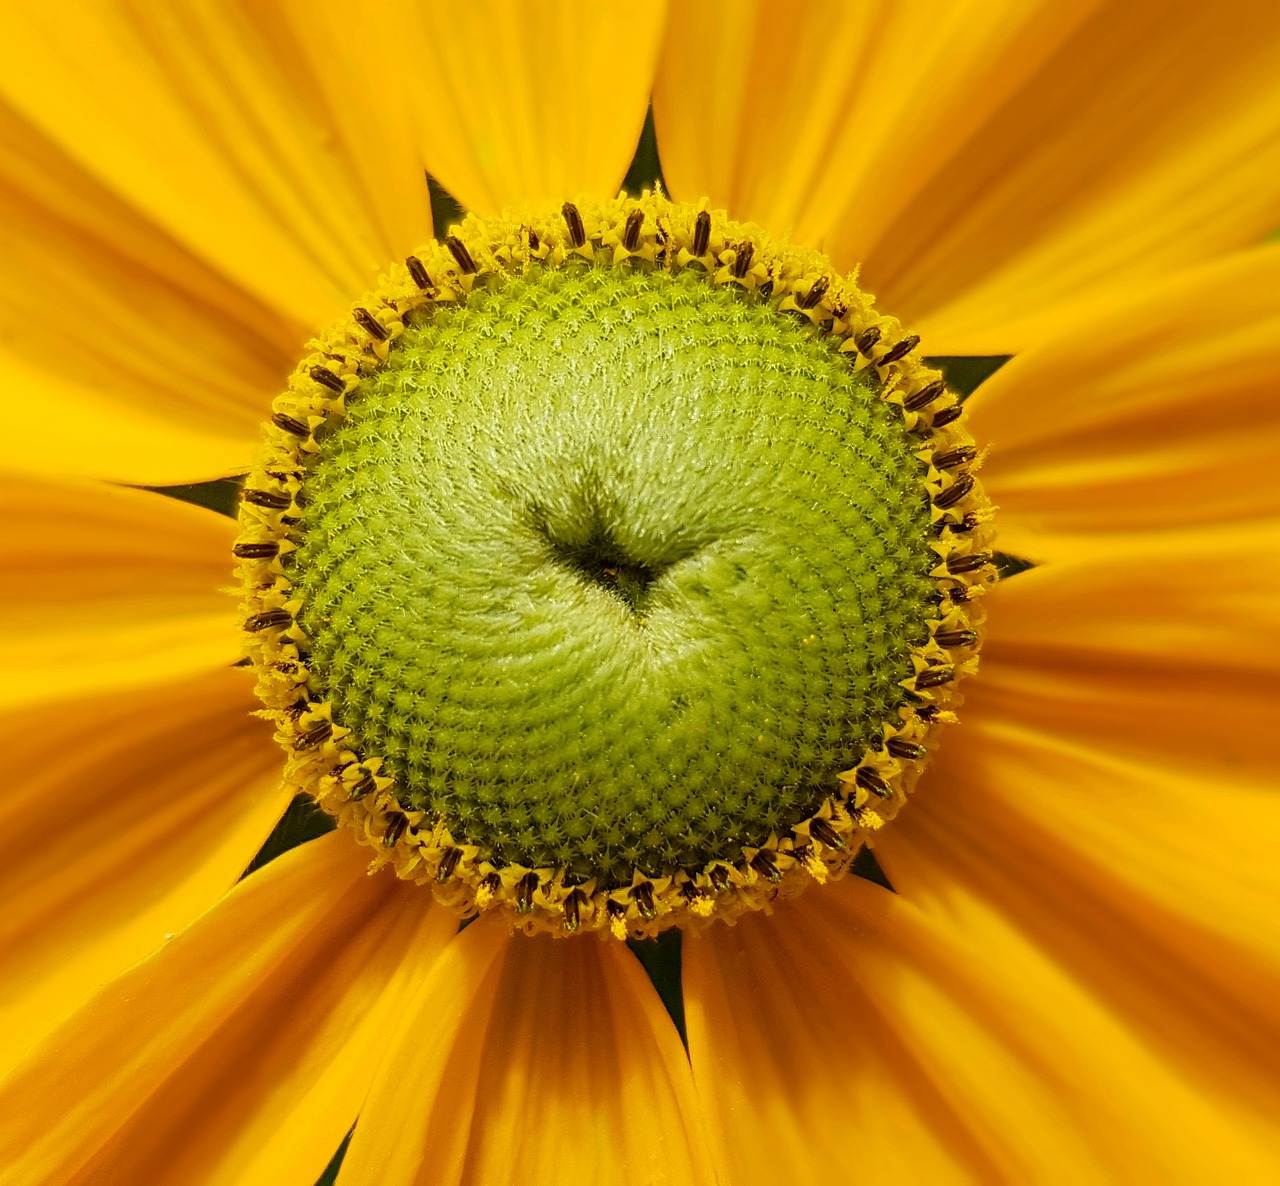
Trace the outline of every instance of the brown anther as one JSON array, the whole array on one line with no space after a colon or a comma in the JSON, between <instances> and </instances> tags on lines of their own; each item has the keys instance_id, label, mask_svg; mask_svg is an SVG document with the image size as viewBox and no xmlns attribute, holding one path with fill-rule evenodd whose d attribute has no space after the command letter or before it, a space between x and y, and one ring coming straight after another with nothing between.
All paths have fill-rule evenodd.
<instances>
[{"instance_id":1,"label":"brown anther","mask_svg":"<svg viewBox=\"0 0 1280 1186\"><path fill-rule=\"evenodd\" d=\"M903 404L904 410L911 412L919 411L938 398L945 392L946 386L944 380L939 379L932 382L906 399Z\"/></svg>"},{"instance_id":2,"label":"brown anther","mask_svg":"<svg viewBox=\"0 0 1280 1186\"><path fill-rule=\"evenodd\" d=\"M625 917L626 911L625 905L612 898L606 898L605 903L607 913L611 920Z\"/></svg>"},{"instance_id":3,"label":"brown anther","mask_svg":"<svg viewBox=\"0 0 1280 1186\"><path fill-rule=\"evenodd\" d=\"M711 227L711 217L708 211L703 210L696 214L691 251L693 256L700 258L706 254L709 246Z\"/></svg>"},{"instance_id":4,"label":"brown anther","mask_svg":"<svg viewBox=\"0 0 1280 1186\"><path fill-rule=\"evenodd\" d=\"M638 246L641 231L644 221L644 214L641 210L637 209L632 211L627 217L622 238L622 245L628 252L634 252Z\"/></svg>"},{"instance_id":5,"label":"brown anther","mask_svg":"<svg viewBox=\"0 0 1280 1186\"><path fill-rule=\"evenodd\" d=\"M959 522L948 525L951 532L955 534L960 534L972 531L978 526L979 521L975 513L969 511Z\"/></svg>"},{"instance_id":6,"label":"brown anther","mask_svg":"<svg viewBox=\"0 0 1280 1186\"><path fill-rule=\"evenodd\" d=\"M890 348L878 361L877 365L882 366L897 362L905 357L920 343L919 335L909 335Z\"/></svg>"},{"instance_id":7,"label":"brown anther","mask_svg":"<svg viewBox=\"0 0 1280 1186\"><path fill-rule=\"evenodd\" d=\"M371 313L365 309L357 307L353 311L354 320L372 337L379 342L386 341L389 336L387 329L373 317Z\"/></svg>"},{"instance_id":8,"label":"brown anther","mask_svg":"<svg viewBox=\"0 0 1280 1186\"><path fill-rule=\"evenodd\" d=\"M855 338L855 345L858 351L865 356L869 356L870 352L880 339L882 331L877 327L870 327Z\"/></svg>"},{"instance_id":9,"label":"brown anther","mask_svg":"<svg viewBox=\"0 0 1280 1186\"><path fill-rule=\"evenodd\" d=\"M944 631L934 634L934 641L940 646L945 648L962 647L970 647L976 645L979 639L979 635L975 630L967 630Z\"/></svg>"},{"instance_id":10,"label":"brown anther","mask_svg":"<svg viewBox=\"0 0 1280 1186\"><path fill-rule=\"evenodd\" d=\"M820 817L814 817L809 822L809 831L811 836L826 847L838 851L845 851L847 847L846 842L827 820Z\"/></svg>"},{"instance_id":11,"label":"brown anther","mask_svg":"<svg viewBox=\"0 0 1280 1186\"><path fill-rule=\"evenodd\" d=\"M376 787L376 782L372 775L367 774L352 786L348 792L348 801L354 801L362 798L373 791Z\"/></svg>"},{"instance_id":12,"label":"brown anther","mask_svg":"<svg viewBox=\"0 0 1280 1186\"><path fill-rule=\"evenodd\" d=\"M342 379L329 368L317 365L310 368L309 373L311 378L319 384L337 393L344 393L345 385Z\"/></svg>"},{"instance_id":13,"label":"brown anther","mask_svg":"<svg viewBox=\"0 0 1280 1186\"><path fill-rule=\"evenodd\" d=\"M425 266L418 257L411 255L405 259L406 266L415 285L424 292L434 292L435 290Z\"/></svg>"},{"instance_id":14,"label":"brown anther","mask_svg":"<svg viewBox=\"0 0 1280 1186\"><path fill-rule=\"evenodd\" d=\"M534 903L533 898L535 892L538 887L539 880L536 873L530 872L522 877L515 885L515 900L517 912L522 915L526 915L532 911Z\"/></svg>"},{"instance_id":15,"label":"brown anther","mask_svg":"<svg viewBox=\"0 0 1280 1186\"><path fill-rule=\"evenodd\" d=\"M651 921L656 917L657 913L654 901L653 888L651 882L640 882L631 889L631 896L641 916L647 921Z\"/></svg>"},{"instance_id":16,"label":"brown anther","mask_svg":"<svg viewBox=\"0 0 1280 1186\"><path fill-rule=\"evenodd\" d=\"M825 277L821 277L813 283L806 295L796 301L799 309L808 310L816 306L826 293L829 287L829 280Z\"/></svg>"},{"instance_id":17,"label":"brown anther","mask_svg":"<svg viewBox=\"0 0 1280 1186\"><path fill-rule=\"evenodd\" d=\"M399 812L389 812L387 818L387 825L382 842L385 847L389 848L394 847L404 834L409 824L407 816Z\"/></svg>"},{"instance_id":18,"label":"brown anther","mask_svg":"<svg viewBox=\"0 0 1280 1186\"><path fill-rule=\"evenodd\" d=\"M937 667L927 668L919 673L915 679L915 685L917 690L937 687L950 682L955 678L955 668L949 664Z\"/></svg>"},{"instance_id":19,"label":"brown anther","mask_svg":"<svg viewBox=\"0 0 1280 1186\"><path fill-rule=\"evenodd\" d=\"M483 878L477 891L491 898L496 897L501 887L501 881L499 876L495 873L491 872Z\"/></svg>"},{"instance_id":20,"label":"brown anther","mask_svg":"<svg viewBox=\"0 0 1280 1186\"><path fill-rule=\"evenodd\" d=\"M269 559L275 557L278 552L279 544L272 542L255 542L253 543L240 543L233 546L233 553L236 557L246 559Z\"/></svg>"},{"instance_id":21,"label":"brown anther","mask_svg":"<svg viewBox=\"0 0 1280 1186\"><path fill-rule=\"evenodd\" d=\"M977 453L976 446L960 446L945 453L934 457L933 462L934 466L940 470L952 469L973 460Z\"/></svg>"},{"instance_id":22,"label":"brown anther","mask_svg":"<svg viewBox=\"0 0 1280 1186\"><path fill-rule=\"evenodd\" d=\"M745 277L751 266L754 253L754 245L750 242L745 242L737 248L734 262L732 266L731 273L734 278L741 279Z\"/></svg>"},{"instance_id":23,"label":"brown anther","mask_svg":"<svg viewBox=\"0 0 1280 1186\"><path fill-rule=\"evenodd\" d=\"M580 913L582 905L587 901L586 896L581 889L574 889L569 893L563 904L564 917L562 926L566 933L573 934L578 931L580 924Z\"/></svg>"},{"instance_id":24,"label":"brown anther","mask_svg":"<svg viewBox=\"0 0 1280 1186\"><path fill-rule=\"evenodd\" d=\"M285 626L291 624L293 620L292 614L284 609L273 609L252 616L244 622L244 630L251 632L255 632L271 628Z\"/></svg>"},{"instance_id":25,"label":"brown anther","mask_svg":"<svg viewBox=\"0 0 1280 1186\"><path fill-rule=\"evenodd\" d=\"M444 851L437 869L435 880L437 884L443 884L451 878L463 854L462 849L455 847L449 847Z\"/></svg>"},{"instance_id":26,"label":"brown anther","mask_svg":"<svg viewBox=\"0 0 1280 1186\"><path fill-rule=\"evenodd\" d=\"M562 215L569 233L570 243L573 248L582 248L586 242L586 234L581 215L578 209L574 204L567 202L562 207Z\"/></svg>"},{"instance_id":27,"label":"brown anther","mask_svg":"<svg viewBox=\"0 0 1280 1186\"><path fill-rule=\"evenodd\" d=\"M245 489L242 494L242 501L269 509L287 509L293 500L290 495L254 489Z\"/></svg>"},{"instance_id":28,"label":"brown anther","mask_svg":"<svg viewBox=\"0 0 1280 1186\"><path fill-rule=\"evenodd\" d=\"M991 562L992 557L990 553L982 552L978 552L967 555L955 554L948 556L946 563L947 571L954 575L961 575L977 571Z\"/></svg>"},{"instance_id":29,"label":"brown anther","mask_svg":"<svg viewBox=\"0 0 1280 1186\"><path fill-rule=\"evenodd\" d=\"M306 750L315 748L328 740L332 736L333 728L332 723L327 720L321 720L299 735L294 742L294 750Z\"/></svg>"},{"instance_id":30,"label":"brown anther","mask_svg":"<svg viewBox=\"0 0 1280 1186\"><path fill-rule=\"evenodd\" d=\"M531 252L537 252L540 247L540 239L532 227L526 229L526 235L528 246Z\"/></svg>"},{"instance_id":31,"label":"brown anther","mask_svg":"<svg viewBox=\"0 0 1280 1186\"><path fill-rule=\"evenodd\" d=\"M723 892L730 886L730 878L728 870L722 865L715 865L708 872L709 879L714 889L718 892Z\"/></svg>"},{"instance_id":32,"label":"brown anther","mask_svg":"<svg viewBox=\"0 0 1280 1186\"><path fill-rule=\"evenodd\" d=\"M934 721L938 715L940 710L937 705L926 704L918 707L914 710L917 717L926 723Z\"/></svg>"},{"instance_id":33,"label":"brown anther","mask_svg":"<svg viewBox=\"0 0 1280 1186\"><path fill-rule=\"evenodd\" d=\"M475 274L478 269L467 248L457 236L451 234L445 238L445 245L450 252L462 273L469 275Z\"/></svg>"},{"instance_id":34,"label":"brown anther","mask_svg":"<svg viewBox=\"0 0 1280 1186\"><path fill-rule=\"evenodd\" d=\"M767 299L772 296L774 289L774 281L770 279L761 283L757 290L757 294L763 299Z\"/></svg>"},{"instance_id":35,"label":"brown anther","mask_svg":"<svg viewBox=\"0 0 1280 1186\"><path fill-rule=\"evenodd\" d=\"M966 496L974 486L974 478L966 473L957 478L952 485L934 497L932 504L940 509L947 509L953 506Z\"/></svg>"},{"instance_id":36,"label":"brown anther","mask_svg":"<svg viewBox=\"0 0 1280 1186\"><path fill-rule=\"evenodd\" d=\"M310 435L310 430L306 424L285 414L279 413L272 416L271 421L278 428L293 435L304 438Z\"/></svg>"},{"instance_id":37,"label":"brown anther","mask_svg":"<svg viewBox=\"0 0 1280 1186\"><path fill-rule=\"evenodd\" d=\"M886 748L892 756L906 760L918 760L926 757L928 752L926 746L897 737L892 737L886 743Z\"/></svg>"},{"instance_id":38,"label":"brown anther","mask_svg":"<svg viewBox=\"0 0 1280 1186\"><path fill-rule=\"evenodd\" d=\"M939 411L932 418L930 427L941 428L959 419L963 411L963 406L958 402Z\"/></svg>"},{"instance_id":39,"label":"brown anther","mask_svg":"<svg viewBox=\"0 0 1280 1186\"><path fill-rule=\"evenodd\" d=\"M777 866L775 856L769 849L761 849L750 860L751 867L763 878L772 884L778 883L781 879L781 873Z\"/></svg>"},{"instance_id":40,"label":"brown anther","mask_svg":"<svg viewBox=\"0 0 1280 1186\"><path fill-rule=\"evenodd\" d=\"M681 886L681 892L687 903L692 903L704 896L703 892L692 879L684 882Z\"/></svg>"},{"instance_id":41,"label":"brown anther","mask_svg":"<svg viewBox=\"0 0 1280 1186\"><path fill-rule=\"evenodd\" d=\"M867 791L883 799L890 799L893 795L893 790L883 777L874 770L868 767L859 767L856 772L855 777L858 786Z\"/></svg>"}]
</instances>

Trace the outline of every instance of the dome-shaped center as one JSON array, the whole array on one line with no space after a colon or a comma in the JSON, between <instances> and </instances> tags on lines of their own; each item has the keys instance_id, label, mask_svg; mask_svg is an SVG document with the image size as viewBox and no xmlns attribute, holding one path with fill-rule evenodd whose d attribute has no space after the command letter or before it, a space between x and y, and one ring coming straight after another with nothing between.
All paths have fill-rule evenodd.
<instances>
[{"instance_id":1,"label":"dome-shaped center","mask_svg":"<svg viewBox=\"0 0 1280 1186\"><path fill-rule=\"evenodd\" d=\"M349 396L345 422L327 439L305 480L293 580L303 606L299 621L311 640L311 686L365 750L383 755L403 806L446 820L455 840L476 845L496 863L556 867L607 886L734 856L810 814L893 718L912 670L908 651L926 637L929 510L920 459L896 408L877 398L875 370L856 371L827 335L730 286L715 286L693 269L677 274L585 263L488 278L464 303L412 318L383 366Z\"/></svg>"}]
</instances>

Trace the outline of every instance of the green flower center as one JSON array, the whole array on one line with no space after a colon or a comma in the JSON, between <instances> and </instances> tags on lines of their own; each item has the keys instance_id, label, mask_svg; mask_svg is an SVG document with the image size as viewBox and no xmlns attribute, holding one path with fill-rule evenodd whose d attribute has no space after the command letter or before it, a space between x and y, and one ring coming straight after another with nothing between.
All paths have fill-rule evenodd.
<instances>
[{"instance_id":1,"label":"green flower center","mask_svg":"<svg viewBox=\"0 0 1280 1186\"><path fill-rule=\"evenodd\" d=\"M290 573L309 645L310 688L366 751L381 755L402 809L445 820L455 843L475 846L494 864L554 868L609 888L736 858L812 814L905 704L912 649L927 641L933 566L925 463L873 367L856 370L833 337L733 285L714 285L703 272L609 265L600 258L481 277L463 302L409 315L385 362L348 394L345 420L322 440L301 489L297 550Z\"/></svg>"}]
</instances>

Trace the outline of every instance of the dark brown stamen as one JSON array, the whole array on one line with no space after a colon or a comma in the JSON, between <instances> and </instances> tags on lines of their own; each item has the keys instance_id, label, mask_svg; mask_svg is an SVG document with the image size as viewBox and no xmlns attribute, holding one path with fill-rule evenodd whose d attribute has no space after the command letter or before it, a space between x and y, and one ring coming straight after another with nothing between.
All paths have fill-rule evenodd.
<instances>
[{"instance_id":1,"label":"dark brown stamen","mask_svg":"<svg viewBox=\"0 0 1280 1186\"><path fill-rule=\"evenodd\" d=\"M884 366L899 361L912 351L920 343L919 335L910 335L897 343L879 359L877 365Z\"/></svg>"},{"instance_id":2,"label":"dark brown stamen","mask_svg":"<svg viewBox=\"0 0 1280 1186\"><path fill-rule=\"evenodd\" d=\"M956 403L949 407L938 411L931 420L931 427L940 428L952 423L961 417L963 409L962 404Z\"/></svg>"},{"instance_id":3,"label":"dark brown stamen","mask_svg":"<svg viewBox=\"0 0 1280 1186\"><path fill-rule=\"evenodd\" d=\"M536 253L540 247L540 240L533 228L526 228L526 233L527 241L530 251Z\"/></svg>"},{"instance_id":4,"label":"dark brown stamen","mask_svg":"<svg viewBox=\"0 0 1280 1186\"><path fill-rule=\"evenodd\" d=\"M865 356L869 356L870 352L880 339L882 331L877 327L870 327L855 338L855 345L858 351Z\"/></svg>"},{"instance_id":5,"label":"dark brown stamen","mask_svg":"<svg viewBox=\"0 0 1280 1186\"><path fill-rule=\"evenodd\" d=\"M810 835L825 846L836 851L844 851L847 846L844 840L828 821L820 817L814 817L809 822Z\"/></svg>"},{"instance_id":6,"label":"dark brown stamen","mask_svg":"<svg viewBox=\"0 0 1280 1186\"><path fill-rule=\"evenodd\" d=\"M330 369L322 366L311 366L309 373L313 380L323 386L337 393L344 393L345 387L342 379Z\"/></svg>"},{"instance_id":7,"label":"dark brown stamen","mask_svg":"<svg viewBox=\"0 0 1280 1186\"><path fill-rule=\"evenodd\" d=\"M632 211L627 218L622 239L622 245L628 252L634 252L638 246L640 234L644 221L644 213L638 209Z\"/></svg>"},{"instance_id":8,"label":"dark brown stamen","mask_svg":"<svg viewBox=\"0 0 1280 1186\"><path fill-rule=\"evenodd\" d=\"M940 646L945 648L962 647L970 647L977 644L979 638L978 633L973 630L940 631L934 635L934 640Z\"/></svg>"},{"instance_id":9,"label":"dark brown stamen","mask_svg":"<svg viewBox=\"0 0 1280 1186\"><path fill-rule=\"evenodd\" d=\"M925 407L941 396L945 391L945 380L937 380L930 383L920 390L907 398L904 402L903 406L906 411L915 412Z\"/></svg>"},{"instance_id":10,"label":"dark brown stamen","mask_svg":"<svg viewBox=\"0 0 1280 1186\"><path fill-rule=\"evenodd\" d=\"M294 749L299 750L306 750L314 748L322 744L332 736L333 727L331 722L327 720L321 720L299 735L294 742Z\"/></svg>"},{"instance_id":11,"label":"dark brown stamen","mask_svg":"<svg viewBox=\"0 0 1280 1186\"><path fill-rule=\"evenodd\" d=\"M734 278L741 279L745 277L751 266L754 253L754 244L747 242L740 245L737 250L731 273Z\"/></svg>"},{"instance_id":12,"label":"dark brown stamen","mask_svg":"<svg viewBox=\"0 0 1280 1186\"><path fill-rule=\"evenodd\" d=\"M362 798L374 790L376 785L373 775L366 774L364 778L355 783L348 791L348 801L354 801Z\"/></svg>"},{"instance_id":13,"label":"dark brown stamen","mask_svg":"<svg viewBox=\"0 0 1280 1186\"><path fill-rule=\"evenodd\" d=\"M647 882L641 882L632 889L631 896L640 914L647 922L655 918L657 913L654 902L652 883Z\"/></svg>"},{"instance_id":14,"label":"dark brown stamen","mask_svg":"<svg viewBox=\"0 0 1280 1186\"><path fill-rule=\"evenodd\" d=\"M804 296L797 301L798 308L805 310L814 308L826 293L829 287L829 280L825 277L819 277Z\"/></svg>"},{"instance_id":15,"label":"dark brown stamen","mask_svg":"<svg viewBox=\"0 0 1280 1186\"><path fill-rule=\"evenodd\" d=\"M585 230L580 212L574 204L566 202L562 207L562 214L569 233L570 243L573 248L580 248L584 246L586 241Z\"/></svg>"},{"instance_id":16,"label":"dark brown stamen","mask_svg":"<svg viewBox=\"0 0 1280 1186\"><path fill-rule=\"evenodd\" d=\"M357 307L353 311L353 316L355 320L371 337L380 342L386 341L389 336L387 329L378 322L366 309Z\"/></svg>"},{"instance_id":17,"label":"dark brown stamen","mask_svg":"<svg viewBox=\"0 0 1280 1186\"><path fill-rule=\"evenodd\" d=\"M698 213L695 220L692 247L692 254L699 258L705 255L708 251L711 228L711 217L708 211L703 210Z\"/></svg>"},{"instance_id":18,"label":"dark brown stamen","mask_svg":"<svg viewBox=\"0 0 1280 1186\"><path fill-rule=\"evenodd\" d=\"M289 611L282 609L273 609L252 616L244 622L244 630L251 632L255 632L270 628L284 626L291 624L293 620L292 615Z\"/></svg>"},{"instance_id":19,"label":"dark brown stamen","mask_svg":"<svg viewBox=\"0 0 1280 1186\"><path fill-rule=\"evenodd\" d=\"M946 565L948 572L954 575L961 575L974 572L989 564L992 558L990 553L978 552L967 555L953 554L947 558Z\"/></svg>"},{"instance_id":20,"label":"dark brown stamen","mask_svg":"<svg viewBox=\"0 0 1280 1186\"><path fill-rule=\"evenodd\" d=\"M387 824L382 843L385 847L392 848L404 834L409 824L408 818L403 813L395 812L389 812L387 819Z\"/></svg>"},{"instance_id":21,"label":"dark brown stamen","mask_svg":"<svg viewBox=\"0 0 1280 1186\"><path fill-rule=\"evenodd\" d=\"M272 416L272 423L282 430L296 436L304 438L310 435L310 430L306 424L285 414L279 413Z\"/></svg>"},{"instance_id":22,"label":"dark brown stamen","mask_svg":"<svg viewBox=\"0 0 1280 1186\"><path fill-rule=\"evenodd\" d=\"M240 543L233 546L233 553L237 558L252 559L269 559L274 557L278 554L279 545L274 542L261 542L259 543Z\"/></svg>"},{"instance_id":23,"label":"dark brown stamen","mask_svg":"<svg viewBox=\"0 0 1280 1186\"><path fill-rule=\"evenodd\" d=\"M531 872L523 876L515 885L515 899L517 912L522 915L528 914L532 911L534 903L533 899L534 893L538 887L538 877L536 873Z\"/></svg>"},{"instance_id":24,"label":"dark brown stamen","mask_svg":"<svg viewBox=\"0 0 1280 1186\"><path fill-rule=\"evenodd\" d=\"M712 885L717 892L723 892L729 887L730 883L729 871L722 865L715 865L709 870L708 875Z\"/></svg>"},{"instance_id":25,"label":"dark brown stamen","mask_svg":"<svg viewBox=\"0 0 1280 1186\"><path fill-rule=\"evenodd\" d=\"M889 739L886 744L886 748L891 755L906 760L918 760L924 758L928 752L926 746L911 742L901 738L895 737Z\"/></svg>"},{"instance_id":26,"label":"dark brown stamen","mask_svg":"<svg viewBox=\"0 0 1280 1186\"><path fill-rule=\"evenodd\" d=\"M444 851L437 869L435 880L438 884L443 884L451 878L463 854L462 849L455 847L449 847Z\"/></svg>"},{"instance_id":27,"label":"dark brown stamen","mask_svg":"<svg viewBox=\"0 0 1280 1186\"><path fill-rule=\"evenodd\" d=\"M435 292L426 268L418 257L411 255L406 258L406 266L416 286L424 292Z\"/></svg>"},{"instance_id":28,"label":"dark brown stamen","mask_svg":"<svg viewBox=\"0 0 1280 1186\"><path fill-rule=\"evenodd\" d=\"M935 457L932 462L940 471L954 468L973 460L977 453L976 447L970 446L961 446Z\"/></svg>"},{"instance_id":29,"label":"dark brown stamen","mask_svg":"<svg viewBox=\"0 0 1280 1186\"><path fill-rule=\"evenodd\" d=\"M775 884L781 880L781 874L777 866L775 857L769 849L760 849L751 859L750 864L755 871L768 882Z\"/></svg>"},{"instance_id":30,"label":"dark brown stamen","mask_svg":"<svg viewBox=\"0 0 1280 1186\"><path fill-rule=\"evenodd\" d=\"M955 667L950 665L923 669L915 678L915 683L917 690L936 687L952 681L955 676Z\"/></svg>"},{"instance_id":31,"label":"dark brown stamen","mask_svg":"<svg viewBox=\"0 0 1280 1186\"><path fill-rule=\"evenodd\" d=\"M967 495L975 484L972 476L966 473L957 478L955 482L945 490L939 493L933 500L933 504L940 509L946 509L952 507Z\"/></svg>"},{"instance_id":32,"label":"dark brown stamen","mask_svg":"<svg viewBox=\"0 0 1280 1186\"><path fill-rule=\"evenodd\" d=\"M444 242L461 271L468 275L475 274L478 269L467 248L457 236L452 234L447 236Z\"/></svg>"},{"instance_id":33,"label":"dark brown stamen","mask_svg":"<svg viewBox=\"0 0 1280 1186\"><path fill-rule=\"evenodd\" d=\"M270 509L287 509L293 500L290 495L254 489L244 489L242 496L244 502Z\"/></svg>"},{"instance_id":34,"label":"dark brown stamen","mask_svg":"<svg viewBox=\"0 0 1280 1186\"><path fill-rule=\"evenodd\" d=\"M889 784L875 771L867 767L858 767L855 777L858 786L884 799L892 799L893 791Z\"/></svg>"},{"instance_id":35,"label":"dark brown stamen","mask_svg":"<svg viewBox=\"0 0 1280 1186\"><path fill-rule=\"evenodd\" d=\"M563 905L564 915L563 928L566 933L573 934L578 931L580 924L580 913L581 907L586 901L586 896L580 889L574 889L566 898Z\"/></svg>"}]
</instances>

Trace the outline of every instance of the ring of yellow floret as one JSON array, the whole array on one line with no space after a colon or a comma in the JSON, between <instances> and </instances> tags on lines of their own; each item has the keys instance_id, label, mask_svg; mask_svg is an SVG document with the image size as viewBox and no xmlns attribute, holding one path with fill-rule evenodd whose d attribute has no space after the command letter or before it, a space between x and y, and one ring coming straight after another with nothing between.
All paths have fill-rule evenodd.
<instances>
[{"instance_id":1,"label":"ring of yellow floret","mask_svg":"<svg viewBox=\"0 0 1280 1186\"><path fill-rule=\"evenodd\" d=\"M915 354L919 339L873 309L871 299L815 252L771 240L757 226L730 221L722 212L648 193L639 197L565 204L559 212L483 219L472 216L396 268L345 319L314 342L273 406L264 452L244 488L236 553L243 590L244 624L260 697L287 757L285 778L374 851L371 871L390 864L401 878L431 886L436 896L463 915L496 909L524 932L579 933L593 930L619 938L651 936L665 927L731 919L847 872L855 855L901 807L928 759L940 726L954 720L958 679L976 670L982 625L981 596L995 583L988 502L973 472L981 457L964 428L960 402ZM465 301L475 282L486 275L559 267L575 257L592 260L604 252L614 265L702 271L710 284L735 285L781 312L802 315L837 340L854 369L876 368L880 397L900 409L905 431L918 437L931 513L937 604L926 644L914 647L898 718L884 723L881 744L867 751L814 813L760 848L744 847L704 866L654 878L635 871L630 885L604 886L567 877L563 869L494 864L482 849L451 833L449 821L403 807L390 769L334 719L331 703L310 694L299 601L281 559L297 547L298 493L318 449L316 430L345 416L345 401L365 378L385 363L411 311Z\"/></svg>"}]
</instances>

